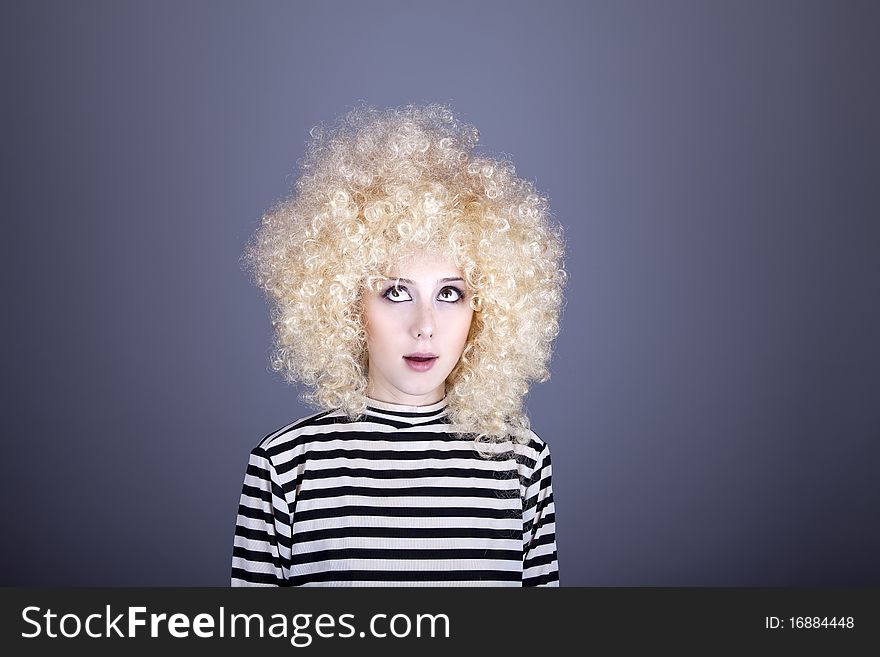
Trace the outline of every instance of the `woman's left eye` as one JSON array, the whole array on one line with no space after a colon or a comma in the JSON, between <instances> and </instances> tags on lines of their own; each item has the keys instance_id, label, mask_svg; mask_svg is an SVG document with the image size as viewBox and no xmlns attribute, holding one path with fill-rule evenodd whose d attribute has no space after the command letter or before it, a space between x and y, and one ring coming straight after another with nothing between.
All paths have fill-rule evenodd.
<instances>
[{"instance_id":1,"label":"woman's left eye","mask_svg":"<svg viewBox=\"0 0 880 657\"><path fill-rule=\"evenodd\" d=\"M448 292L453 292L455 296L451 299L448 298L442 299L446 301L456 302L462 300L464 295L458 288L452 287L445 287L440 293L441 298Z\"/></svg>"}]
</instances>

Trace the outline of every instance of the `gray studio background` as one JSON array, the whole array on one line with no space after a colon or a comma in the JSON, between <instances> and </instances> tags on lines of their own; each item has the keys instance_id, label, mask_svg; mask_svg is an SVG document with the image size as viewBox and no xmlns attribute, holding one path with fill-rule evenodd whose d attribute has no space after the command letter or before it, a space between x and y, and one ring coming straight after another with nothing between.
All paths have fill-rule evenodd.
<instances>
[{"instance_id":1,"label":"gray studio background","mask_svg":"<svg viewBox=\"0 0 880 657\"><path fill-rule=\"evenodd\" d=\"M21 2L2 6L4 344L1 585L228 585L234 519L248 452L267 433L313 410L298 403L298 392L268 370L271 330L264 300L239 266L239 255L264 210L290 190L310 127L362 101L384 108L412 102L446 101L481 131L482 152L511 154L521 175L536 182L567 229L571 283L550 381L533 388L527 402L534 429L551 444L562 586L880 585L878 446L880 140L877 74L880 10L873 2L444 2Z\"/></svg>"}]
</instances>

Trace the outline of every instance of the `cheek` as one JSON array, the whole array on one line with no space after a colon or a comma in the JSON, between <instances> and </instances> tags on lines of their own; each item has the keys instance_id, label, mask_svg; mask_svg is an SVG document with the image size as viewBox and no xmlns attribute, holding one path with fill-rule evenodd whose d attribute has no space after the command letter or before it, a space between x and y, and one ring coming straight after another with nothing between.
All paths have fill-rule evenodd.
<instances>
[{"instance_id":1,"label":"cheek","mask_svg":"<svg viewBox=\"0 0 880 657\"><path fill-rule=\"evenodd\" d=\"M395 349L395 344L400 342L401 320L395 313L390 313L385 309L372 309L368 314L366 323L367 345L370 351L375 354L382 354Z\"/></svg>"},{"instance_id":2,"label":"cheek","mask_svg":"<svg viewBox=\"0 0 880 657\"><path fill-rule=\"evenodd\" d=\"M384 338L390 335L394 332L396 324L395 318L387 313L379 312L372 313L368 318L367 327L368 333L378 339Z\"/></svg>"},{"instance_id":3,"label":"cheek","mask_svg":"<svg viewBox=\"0 0 880 657\"><path fill-rule=\"evenodd\" d=\"M383 309L377 300L372 300L367 306L364 315L364 322L368 335L379 335L383 332L384 328L387 323L387 313L383 312Z\"/></svg>"},{"instance_id":4,"label":"cheek","mask_svg":"<svg viewBox=\"0 0 880 657\"><path fill-rule=\"evenodd\" d=\"M468 308L468 312L463 313L461 317L457 318L455 330L455 334L459 342L463 344L466 340L470 330L473 316L473 311Z\"/></svg>"}]
</instances>

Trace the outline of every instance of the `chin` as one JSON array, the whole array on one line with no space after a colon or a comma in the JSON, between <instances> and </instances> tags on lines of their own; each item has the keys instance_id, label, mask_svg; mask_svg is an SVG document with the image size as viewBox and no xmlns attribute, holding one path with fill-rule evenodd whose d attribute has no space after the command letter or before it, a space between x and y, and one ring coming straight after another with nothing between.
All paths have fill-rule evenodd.
<instances>
[{"instance_id":1,"label":"chin","mask_svg":"<svg viewBox=\"0 0 880 657\"><path fill-rule=\"evenodd\" d=\"M429 382L420 382L416 384L409 383L409 385L399 386L399 389L409 395L424 395L436 389L443 381L431 381Z\"/></svg>"},{"instance_id":2,"label":"chin","mask_svg":"<svg viewBox=\"0 0 880 657\"><path fill-rule=\"evenodd\" d=\"M417 396L418 395L423 395L428 393L435 389L438 385L426 385L422 386L408 386L405 388L399 388L404 392L409 395Z\"/></svg>"}]
</instances>

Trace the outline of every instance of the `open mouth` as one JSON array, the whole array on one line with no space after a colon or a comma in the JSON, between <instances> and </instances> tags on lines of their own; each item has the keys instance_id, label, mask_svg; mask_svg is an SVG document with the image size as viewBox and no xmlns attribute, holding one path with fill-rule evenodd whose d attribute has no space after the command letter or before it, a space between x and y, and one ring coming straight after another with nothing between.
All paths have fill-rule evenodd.
<instances>
[{"instance_id":1,"label":"open mouth","mask_svg":"<svg viewBox=\"0 0 880 657\"><path fill-rule=\"evenodd\" d=\"M404 359L410 369L417 372L427 372L432 368L438 357L428 357L404 356Z\"/></svg>"}]
</instances>

